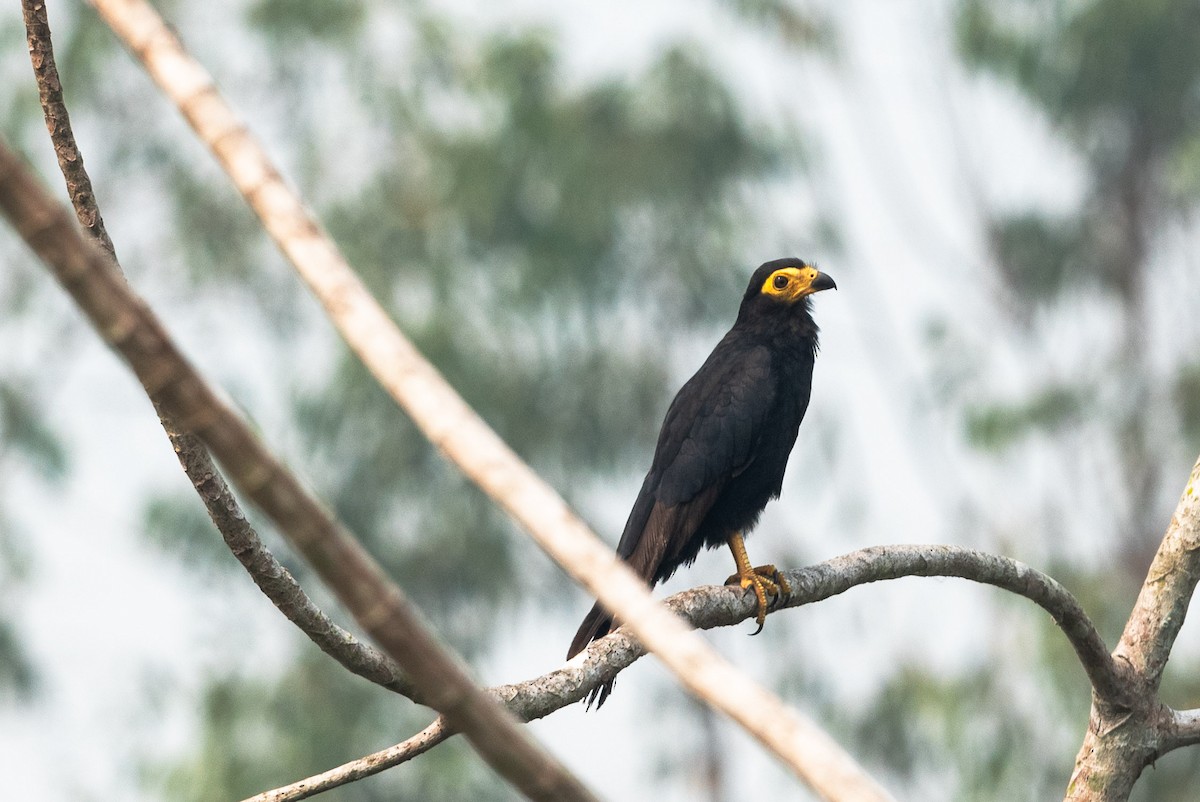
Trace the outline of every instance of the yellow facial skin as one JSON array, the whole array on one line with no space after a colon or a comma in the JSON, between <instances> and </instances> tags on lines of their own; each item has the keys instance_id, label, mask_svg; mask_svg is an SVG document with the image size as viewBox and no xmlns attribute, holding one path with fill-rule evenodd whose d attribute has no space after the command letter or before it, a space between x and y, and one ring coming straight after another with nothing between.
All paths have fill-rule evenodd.
<instances>
[{"instance_id":1,"label":"yellow facial skin","mask_svg":"<svg viewBox=\"0 0 1200 802\"><path fill-rule=\"evenodd\" d=\"M771 296L788 303L794 303L802 298L819 290L811 287L820 272L811 266L801 268L791 267L782 268L773 272L767 278L762 287L761 292L765 295Z\"/></svg>"}]
</instances>

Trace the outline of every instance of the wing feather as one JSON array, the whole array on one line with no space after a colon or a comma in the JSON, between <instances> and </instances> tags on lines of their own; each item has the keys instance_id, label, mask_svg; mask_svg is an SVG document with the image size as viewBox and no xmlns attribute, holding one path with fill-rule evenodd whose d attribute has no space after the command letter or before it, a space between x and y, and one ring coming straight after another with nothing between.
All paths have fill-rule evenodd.
<instances>
[{"instance_id":1,"label":"wing feather","mask_svg":"<svg viewBox=\"0 0 1200 802\"><path fill-rule=\"evenodd\" d=\"M660 434L653 463L629 517L617 550L643 577L652 582L665 577L677 566L680 554L730 479L742 472L752 461L776 397L774 383L770 381L771 357L765 346L741 351L739 358L731 359L728 335L694 376L681 389L669 409Z\"/></svg>"}]
</instances>

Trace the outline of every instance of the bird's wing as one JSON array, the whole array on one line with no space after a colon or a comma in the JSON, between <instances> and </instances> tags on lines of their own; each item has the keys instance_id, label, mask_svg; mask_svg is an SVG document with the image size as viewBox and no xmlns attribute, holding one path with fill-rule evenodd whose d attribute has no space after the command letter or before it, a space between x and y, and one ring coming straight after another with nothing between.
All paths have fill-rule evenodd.
<instances>
[{"instance_id":1,"label":"bird's wing","mask_svg":"<svg viewBox=\"0 0 1200 802\"><path fill-rule=\"evenodd\" d=\"M770 379L770 354L764 346L744 350L721 343L693 378L682 387L668 411L659 439L653 464L634 506L617 550L647 579L654 577L665 557L670 560L697 529L727 482L750 464L765 430L768 413L775 401L775 385Z\"/></svg>"},{"instance_id":2,"label":"bird's wing","mask_svg":"<svg viewBox=\"0 0 1200 802\"><path fill-rule=\"evenodd\" d=\"M656 499L668 507L694 500L706 490L727 481L745 469L751 462L765 431L768 414L775 402L775 383L770 380L771 358L767 348L760 346L748 350L715 351L709 361L680 392L668 413L656 458L660 477L655 493Z\"/></svg>"}]
</instances>

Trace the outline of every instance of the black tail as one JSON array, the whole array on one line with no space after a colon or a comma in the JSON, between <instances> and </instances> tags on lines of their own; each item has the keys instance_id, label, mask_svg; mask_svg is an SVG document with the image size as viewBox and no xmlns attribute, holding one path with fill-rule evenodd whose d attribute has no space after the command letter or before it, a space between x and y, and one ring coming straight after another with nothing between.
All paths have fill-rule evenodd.
<instances>
[{"instance_id":1,"label":"black tail","mask_svg":"<svg viewBox=\"0 0 1200 802\"><path fill-rule=\"evenodd\" d=\"M612 630L613 619L603 607L597 602L585 617L571 644L566 659L571 659L588 646L591 642L608 634ZM599 709L612 691L614 680L610 681L590 691L586 700L587 708L591 709L594 703L595 708Z\"/></svg>"}]
</instances>

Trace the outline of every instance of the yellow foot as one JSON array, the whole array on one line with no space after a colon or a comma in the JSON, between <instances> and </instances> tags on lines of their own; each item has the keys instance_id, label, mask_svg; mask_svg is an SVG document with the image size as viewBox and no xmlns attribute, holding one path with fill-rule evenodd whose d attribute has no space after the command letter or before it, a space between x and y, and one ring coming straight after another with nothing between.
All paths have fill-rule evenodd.
<instances>
[{"instance_id":1,"label":"yellow foot","mask_svg":"<svg viewBox=\"0 0 1200 802\"><path fill-rule=\"evenodd\" d=\"M762 631L769 606L767 595L776 597L791 594L791 587L781 572L772 564L750 568L749 570L732 575L726 580L725 585L739 585L744 589L753 589L757 600L756 624L757 628L753 635Z\"/></svg>"}]
</instances>

